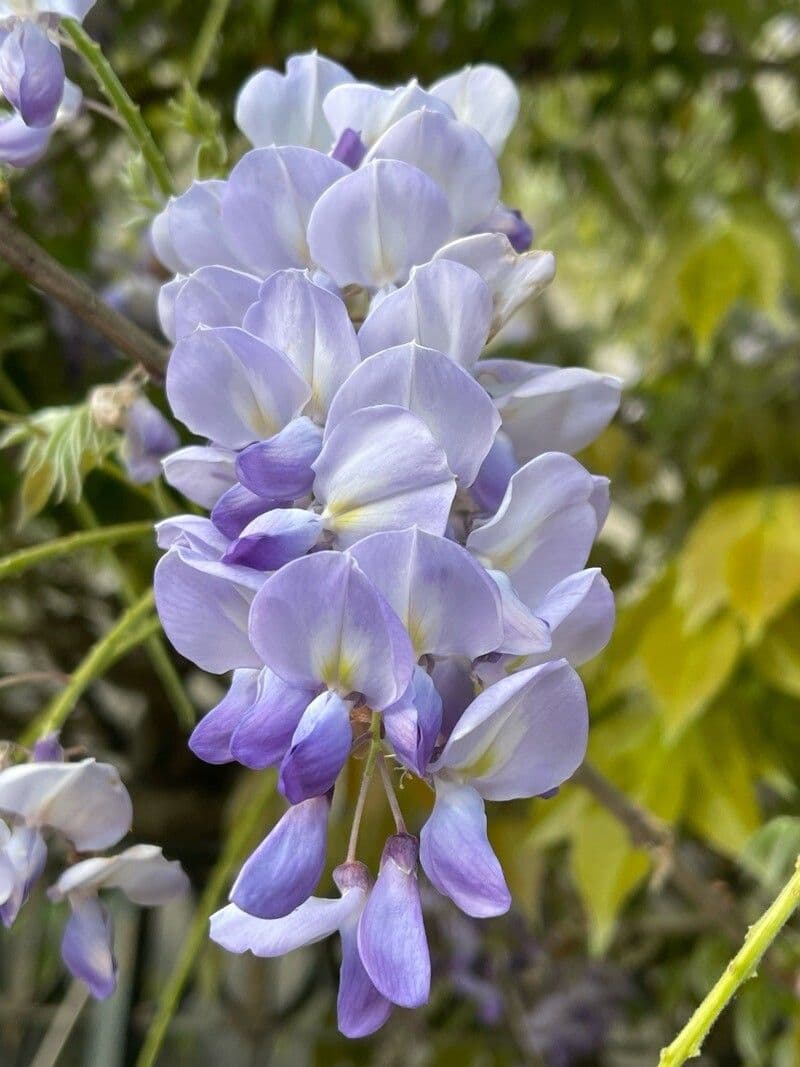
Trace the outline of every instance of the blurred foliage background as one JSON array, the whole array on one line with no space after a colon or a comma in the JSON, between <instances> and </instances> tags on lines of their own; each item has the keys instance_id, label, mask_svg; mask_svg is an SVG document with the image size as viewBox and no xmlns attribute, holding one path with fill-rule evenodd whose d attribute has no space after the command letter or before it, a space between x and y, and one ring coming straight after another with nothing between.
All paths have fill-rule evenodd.
<instances>
[{"instance_id":1,"label":"blurred foliage background","mask_svg":"<svg viewBox=\"0 0 800 1067\"><path fill-rule=\"evenodd\" d=\"M676 1030L729 957L738 931L761 911L800 851L800 5L764 0L573 0L568 4L505 0L233 0L207 66L197 71L206 6L181 0L99 0L87 23L164 146L180 182L224 171L246 147L231 122L235 91L252 70L315 47L371 81L431 80L468 62L498 62L521 84L522 118L503 159L505 198L535 224L537 245L556 251L559 276L542 299L512 322L495 345L518 359L590 366L620 374L628 387L620 417L582 459L613 480L614 507L596 555L618 593L619 623L610 648L585 669L593 717L590 759L628 800L570 783L556 799L502 806L489 822L516 901L510 916L478 925L432 899L429 923L437 982L429 1009L396 1016L373 1040L349 1045L337 1036L332 1012L334 959L327 944L278 962L231 958L206 943L201 900L149 915L117 909L122 986L115 999L80 1016L58 1063L112 1067L135 1064L153 1015L171 1023L159 1064L420 1065L648 1065ZM100 339L0 266L0 406L10 442L0 459L3 552L92 525L144 519L178 508L161 487L131 488L120 473L114 432L94 430L83 406L92 385L117 379L126 368ZM220 684L161 648L153 634L86 689L64 732L67 741L117 761L132 787L138 838L156 840L187 866L199 895L237 861L229 841L257 800L253 837L268 823L262 786L231 769L204 767L184 747L187 699L198 715L219 698ZM153 304L160 278L145 239L155 195L120 129L91 107L55 139L45 160L3 185L25 230L130 316L155 332ZM19 684L0 684L0 736L17 736L149 579L155 554L147 538L120 547L62 557L4 582L0 605L0 669ZM28 905L13 935L0 940L0 1064L31 1064L47 1028L79 1016L58 961L59 915L45 903ZM788 930L758 981L749 984L708 1042L702 1063L791 1066L800 1064L800 1016L796 996L800 938ZM92 99L92 81L73 56L67 65ZM184 982L167 986L182 951Z\"/></svg>"}]
</instances>

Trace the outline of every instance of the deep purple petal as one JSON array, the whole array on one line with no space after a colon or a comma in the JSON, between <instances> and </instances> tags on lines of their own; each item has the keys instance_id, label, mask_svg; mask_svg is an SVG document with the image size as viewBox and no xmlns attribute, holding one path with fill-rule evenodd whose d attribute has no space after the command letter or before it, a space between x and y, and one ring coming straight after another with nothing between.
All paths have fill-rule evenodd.
<instances>
[{"instance_id":1,"label":"deep purple petal","mask_svg":"<svg viewBox=\"0 0 800 1067\"><path fill-rule=\"evenodd\" d=\"M489 452L483 462L476 478L470 487L470 494L482 510L488 514L495 513L503 501L510 479L519 467L510 438L501 430L496 436Z\"/></svg>"},{"instance_id":2,"label":"deep purple petal","mask_svg":"<svg viewBox=\"0 0 800 1067\"><path fill-rule=\"evenodd\" d=\"M300 509L286 508L273 510L254 519L245 527L223 557L223 562L236 563L266 571L277 570L285 564L307 553L316 543L322 531L322 521L312 512Z\"/></svg>"},{"instance_id":3,"label":"deep purple petal","mask_svg":"<svg viewBox=\"0 0 800 1067\"><path fill-rule=\"evenodd\" d=\"M380 993L395 1004L406 1007L419 1007L427 1002L430 990L430 957L424 926L416 871L418 850L417 840L406 833L389 837L384 848L379 875L360 919L357 936L359 953L367 973Z\"/></svg>"},{"instance_id":4,"label":"deep purple petal","mask_svg":"<svg viewBox=\"0 0 800 1067\"><path fill-rule=\"evenodd\" d=\"M362 163L367 150L358 133L350 128L345 128L331 151L331 156L354 170Z\"/></svg>"},{"instance_id":5,"label":"deep purple petal","mask_svg":"<svg viewBox=\"0 0 800 1067\"><path fill-rule=\"evenodd\" d=\"M130 480L141 485L160 476L162 458L177 449L180 441L177 431L158 409L145 396L138 396L126 413L124 435L121 450L121 456Z\"/></svg>"},{"instance_id":6,"label":"deep purple petal","mask_svg":"<svg viewBox=\"0 0 800 1067\"><path fill-rule=\"evenodd\" d=\"M27 19L17 22L0 46L0 89L28 127L41 128L50 126L54 121L64 93L65 71L60 51L36 22Z\"/></svg>"},{"instance_id":7,"label":"deep purple petal","mask_svg":"<svg viewBox=\"0 0 800 1067\"><path fill-rule=\"evenodd\" d=\"M211 764L220 764L231 762L235 757L231 751L231 739L236 728L255 704L258 692L260 672L255 669L243 669L235 671L228 691L221 701L204 716L193 730L188 743L190 748L199 759Z\"/></svg>"},{"instance_id":8,"label":"deep purple petal","mask_svg":"<svg viewBox=\"0 0 800 1067\"><path fill-rule=\"evenodd\" d=\"M503 914L510 908L511 898L499 862L488 841L483 800L473 788L436 780L436 804L420 836L420 861L428 877L438 891L452 899L468 915L481 918Z\"/></svg>"},{"instance_id":9,"label":"deep purple petal","mask_svg":"<svg viewBox=\"0 0 800 1067\"><path fill-rule=\"evenodd\" d=\"M337 1014L338 1028L343 1035L350 1038L364 1037L377 1031L387 1020L393 1009L393 1004L378 991L364 968L358 949L358 929L360 914L354 913L347 916L340 926L342 954L337 1002Z\"/></svg>"},{"instance_id":10,"label":"deep purple petal","mask_svg":"<svg viewBox=\"0 0 800 1067\"><path fill-rule=\"evenodd\" d=\"M256 770L279 764L288 750L303 713L316 695L314 691L289 685L265 667L260 673L256 697L251 707L235 725L230 741L230 751L234 759L246 766Z\"/></svg>"},{"instance_id":11,"label":"deep purple petal","mask_svg":"<svg viewBox=\"0 0 800 1067\"><path fill-rule=\"evenodd\" d=\"M319 881L325 865L329 803L326 796L318 796L289 808L271 832L246 861L232 888L229 899L242 910L259 918L276 919L287 915L308 899Z\"/></svg>"},{"instance_id":12,"label":"deep purple petal","mask_svg":"<svg viewBox=\"0 0 800 1067\"><path fill-rule=\"evenodd\" d=\"M433 751L442 724L442 700L426 670L416 667L411 685L400 700L383 711L382 720L387 737L401 761L419 776L423 776Z\"/></svg>"},{"instance_id":13,"label":"deep purple petal","mask_svg":"<svg viewBox=\"0 0 800 1067\"><path fill-rule=\"evenodd\" d=\"M237 473L242 483L252 492L270 501L294 501L308 493L313 483L314 475L312 465L319 454L322 444L322 431L308 418L303 416L293 420L281 431L268 439L249 446L239 454L236 464Z\"/></svg>"},{"instance_id":14,"label":"deep purple petal","mask_svg":"<svg viewBox=\"0 0 800 1067\"><path fill-rule=\"evenodd\" d=\"M61 946L61 953L65 964L73 976L86 984L94 998L101 1000L110 996L116 990L117 968L113 953L113 923L110 915L95 896L84 898L77 897L72 903L72 911L65 928Z\"/></svg>"},{"instance_id":15,"label":"deep purple petal","mask_svg":"<svg viewBox=\"0 0 800 1067\"><path fill-rule=\"evenodd\" d=\"M252 521L274 506L273 502L252 492L242 484L237 482L222 494L212 508L210 517L215 526L228 538L235 540ZM239 562L226 557L230 545L220 558L227 562Z\"/></svg>"},{"instance_id":16,"label":"deep purple petal","mask_svg":"<svg viewBox=\"0 0 800 1067\"><path fill-rule=\"evenodd\" d=\"M281 764L279 778L279 789L292 804L325 794L332 788L349 755L352 742L352 732L349 716L352 704L343 700L334 693L324 692L311 702L303 714L293 735L290 747Z\"/></svg>"}]
</instances>

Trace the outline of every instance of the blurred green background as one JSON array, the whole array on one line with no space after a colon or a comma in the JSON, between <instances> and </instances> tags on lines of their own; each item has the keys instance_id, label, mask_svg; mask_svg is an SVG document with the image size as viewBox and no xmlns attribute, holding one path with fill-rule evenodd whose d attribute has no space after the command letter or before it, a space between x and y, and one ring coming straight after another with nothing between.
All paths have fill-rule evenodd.
<instances>
[{"instance_id":1,"label":"blurred green background","mask_svg":"<svg viewBox=\"0 0 800 1067\"><path fill-rule=\"evenodd\" d=\"M751 922L784 879L800 848L800 5L762 0L415 0L233 0L196 92L184 88L207 5L180 0L99 0L87 23L168 153L182 187L196 175L222 174L246 147L231 122L235 91L253 70L314 46L366 79L393 84L415 74L423 85L469 62L503 65L522 87L522 116L502 161L505 199L534 223L536 244L557 254L556 283L499 337L495 347L518 358L613 371L627 383L621 417L581 459L612 478L614 506L596 554L618 595L619 621L611 646L584 670L593 717L592 763L633 802L674 831L676 845L648 849L590 790L571 783L554 800L508 804L492 812L491 831L515 896L512 914L479 924L432 900L429 922L437 981L428 1010L397 1014L375 1039L349 1045L337 1036L333 1015L335 960L327 944L278 962L231 959L199 937L159 1064L509 1066L650 1065L730 956L738 923ZM111 432L93 435L77 426L88 388L125 370L100 339L0 266L0 403L6 422L28 409L61 408L28 433L29 448L0 451L3 552L92 524L150 517L171 504L149 487L138 492L120 480ZM141 647L127 654L85 692L64 737L120 764L135 795L135 833L183 860L200 894L255 787L251 778L191 758L167 687ZM153 330L153 299L161 278L145 241L154 195L122 132L91 109L55 138L46 159L3 185L26 231L128 313ZM0 672L44 676L0 689L0 736L15 737L120 613L125 593L148 582L155 554L146 541L110 552L70 556L4 583L0 607ZM110 1067L132 1065L191 925L194 901L152 914L117 908L121 987L116 999L79 1015L58 1063ZM39 900L0 941L0 1065L27 1067L69 993L57 955L61 914ZM800 1066L800 1014L795 996L800 938L788 930L758 981L750 983L716 1029L700 1063ZM172 656L198 714L216 701L221 684ZM92 81L73 56L67 67L93 98ZM71 458L45 446L63 428ZM679 872L686 871L711 894L698 899ZM20 501L20 457L28 464Z\"/></svg>"}]
</instances>

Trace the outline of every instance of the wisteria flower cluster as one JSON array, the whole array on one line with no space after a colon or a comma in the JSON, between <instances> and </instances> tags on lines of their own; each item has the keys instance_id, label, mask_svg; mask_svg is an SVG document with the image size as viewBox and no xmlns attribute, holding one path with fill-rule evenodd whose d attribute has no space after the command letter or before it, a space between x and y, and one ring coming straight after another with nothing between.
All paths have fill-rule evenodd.
<instances>
[{"instance_id":1,"label":"wisteria flower cluster","mask_svg":"<svg viewBox=\"0 0 800 1067\"><path fill-rule=\"evenodd\" d=\"M71 913L65 927L61 947L63 961L73 976L83 982L95 998L103 999L115 992L118 968L113 954L113 921L98 895L101 890L119 889L140 906L156 906L188 891L188 880L179 863L166 860L160 847L140 843L112 856L94 854L115 846L131 827L132 803L115 767L87 758L70 762L55 735L50 735L35 745L27 761L1 767L0 774L0 920L10 928L45 870L48 853L46 835L56 834L69 845L70 863L47 892L53 903L68 901Z\"/></svg>"},{"instance_id":2,"label":"wisteria flower cluster","mask_svg":"<svg viewBox=\"0 0 800 1067\"><path fill-rule=\"evenodd\" d=\"M205 761L276 769L287 812L244 864L225 907L211 918L211 937L232 951L272 957L338 932L343 947L338 1013L341 1032L356 1037L378 1029L395 1006L419 1007L429 996L430 962L418 886L418 863L434 887L470 916L496 916L510 908L509 889L487 836L485 802L548 795L570 776L584 758L588 724L585 692L574 668L601 650L613 629L614 603L605 577L585 563L608 510L608 484L572 458L610 421L619 403L620 382L595 372L481 357L484 347L515 311L553 279L554 259L548 252L526 251L533 237L527 222L501 202L497 159L520 107L515 87L503 72L489 65L468 68L424 89L415 82L391 90L356 82L346 70L314 53L290 58L285 74L261 70L240 90L236 121L253 145L225 180L197 182L167 205L153 225L153 246L174 277L161 291L159 316L174 345L165 386L173 413L206 443L183 447L164 459L165 478L211 516L181 515L160 524L156 600L165 631L180 652L206 671L234 673L228 694L195 728L190 747ZM367 756L347 854L332 874L339 898L313 896L324 871L331 796L351 754ZM371 776L378 771L397 824L375 877L358 858L358 833ZM395 766L432 786L434 807L418 838L407 830L391 777Z\"/></svg>"},{"instance_id":3,"label":"wisteria flower cluster","mask_svg":"<svg viewBox=\"0 0 800 1067\"><path fill-rule=\"evenodd\" d=\"M42 156L56 127L76 115L81 103L81 91L66 76L57 33L60 19L66 17L82 21L94 5L94 0L0 0L0 162L17 167L28 166Z\"/></svg>"}]
</instances>

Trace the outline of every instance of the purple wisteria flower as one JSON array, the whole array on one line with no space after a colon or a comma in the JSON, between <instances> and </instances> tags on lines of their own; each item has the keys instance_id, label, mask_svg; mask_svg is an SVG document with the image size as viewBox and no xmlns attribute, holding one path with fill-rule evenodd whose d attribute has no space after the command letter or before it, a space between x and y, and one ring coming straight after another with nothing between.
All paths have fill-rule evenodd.
<instances>
[{"instance_id":1,"label":"purple wisteria flower","mask_svg":"<svg viewBox=\"0 0 800 1067\"><path fill-rule=\"evenodd\" d=\"M431 967L419 893L420 865L429 882L470 917L499 915L510 907L510 892L487 835L486 803L548 795L572 775L586 753L587 701L575 668L602 650L613 628L614 603L606 578L586 563L609 510L609 485L572 457L604 430L619 404L620 381L597 372L482 357L485 347L520 306L543 290L555 274L552 254L528 250L533 232L520 214L503 203L497 159L519 111L517 91L502 70L482 64L424 88L415 81L392 89L359 83L343 68L315 54L291 57L284 74L260 70L242 87L236 120L253 145L224 180L198 182L169 202L152 226L153 248L173 275L158 303L162 325L174 344L165 384L173 412L200 440L163 461L167 481L210 514L177 516L159 524L155 598L165 630L177 649L204 670L233 673L228 692L195 728L189 747L205 761L274 769L288 808L242 867L226 906L211 919L211 938L233 951L273 957L339 932L342 944L338 1023L347 1036L364 1036L382 1025L394 1005L416 1008L428 1000ZM340 774L354 752L365 756L347 855L333 873L340 898L314 895L326 868L328 823ZM356 857L369 780L379 773L396 823L375 878ZM392 782L394 768L431 786L433 810L417 836L407 829Z\"/></svg>"},{"instance_id":2,"label":"purple wisteria flower","mask_svg":"<svg viewBox=\"0 0 800 1067\"><path fill-rule=\"evenodd\" d=\"M0 162L16 167L29 166L43 154L56 127L76 115L81 103L81 91L66 78L57 35L59 19L65 17L82 21L94 4L94 0L0 0Z\"/></svg>"},{"instance_id":3,"label":"purple wisteria flower","mask_svg":"<svg viewBox=\"0 0 800 1067\"><path fill-rule=\"evenodd\" d=\"M44 872L48 858L48 844L57 834L71 846L71 861L47 894L53 902L68 900L72 911L62 939L62 957L69 971L88 986L90 993L99 1000L110 996L116 988L117 969L113 954L113 928L111 918L98 896L99 889L120 889L135 903L146 907L160 904L188 891L188 879L178 863L166 861L159 847L137 844L116 855L77 859L76 854L104 850L117 844L130 828L132 813L131 801L115 767L88 758L74 763L67 760L56 736L50 735L36 743L27 761L0 768L0 920L9 928Z\"/></svg>"}]
</instances>

